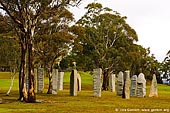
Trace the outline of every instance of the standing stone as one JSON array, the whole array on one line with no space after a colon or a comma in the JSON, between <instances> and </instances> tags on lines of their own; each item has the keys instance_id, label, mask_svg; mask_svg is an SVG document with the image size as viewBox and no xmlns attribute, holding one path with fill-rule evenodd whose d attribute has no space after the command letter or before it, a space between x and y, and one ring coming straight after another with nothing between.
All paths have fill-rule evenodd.
<instances>
[{"instance_id":1,"label":"standing stone","mask_svg":"<svg viewBox=\"0 0 170 113\"><path fill-rule=\"evenodd\" d=\"M25 78L25 82L27 82L23 84L26 85L26 90L28 93L29 87L29 82L28 73L27 73Z\"/></svg>"},{"instance_id":2,"label":"standing stone","mask_svg":"<svg viewBox=\"0 0 170 113\"><path fill-rule=\"evenodd\" d=\"M102 69L100 68L96 69L94 69L93 72L94 76L93 74L93 87L94 93L94 97L101 97L102 81Z\"/></svg>"},{"instance_id":3,"label":"standing stone","mask_svg":"<svg viewBox=\"0 0 170 113\"><path fill-rule=\"evenodd\" d=\"M157 81L156 76L156 75L154 73L151 86L150 91L149 97L158 97Z\"/></svg>"},{"instance_id":4,"label":"standing stone","mask_svg":"<svg viewBox=\"0 0 170 113\"><path fill-rule=\"evenodd\" d=\"M133 75L131 79L131 89L130 96L136 96L137 88L137 75Z\"/></svg>"},{"instance_id":5,"label":"standing stone","mask_svg":"<svg viewBox=\"0 0 170 113\"><path fill-rule=\"evenodd\" d=\"M81 77L79 73L77 73L77 79L78 91L81 91Z\"/></svg>"},{"instance_id":6,"label":"standing stone","mask_svg":"<svg viewBox=\"0 0 170 113\"><path fill-rule=\"evenodd\" d=\"M58 90L63 90L63 84L64 72L58 72L58 83L57 87L58 85Z\"/></svg>"},{"instance_id":7,"label":"standing stone","mask_svg":"<svg viewBox=\"0 0 170 113\"><path fill-rule=\"evenodd\" d=\"M146 95L146 81L145 77L143 73L141 73L138 75L137 82L137 97L145 97Z\"/></svg>"},{"instance_id":8,"label":"standing stone","mask_svg":"<svg viewBox=\"0 0 170 113\"><path fill-rule=\"evenodd\" d=\"M129 99L130 99L130 71L125 71L124 74L124 83L122 95L122 98Z\"/></svg>"},{"instance_id":9,"label":"standing stone","mask_svg":"<svg viewBox=\"0 0 170 113\"><path fill-rule=\"evenodd\" d=\"M73 70L72 71L70 78L70 95L73 96L77 96L77 70L75 69Z\"/></svg>"},{"instance_id":10,"label":"standing stone","mask_svg":"<svg viewBox=\"0 0 170 113\"><path fill-rule=\"evenodd\" d=\"M117 88L117 94L118 96L122 96L123 87L124 81L123 76L123 72L120 71L118 75Z\"/></svg>"},{"instance_id":11,"label":"standing stone","mask_svg":"<svg viewBox=\"0 0 170 113\"><path fill-rule=\"evenodd\" d=\"M110 88L111 92L115 92L115 74L110 74Z\"/></svg>"},{"instance_id":12,"label":"standing stone","mask_svg":"<svg viewBox=\"0 0 170 113\"><path fill-rule=\"evenodd\" d=\"M52 78L52 94L57 94L57 89L58 75L58 69L53 69Z\"/></svg>"},{"instance_id":13,"label":"standing stone","mask_svg":"<svg viewBox=\"0 0 170 113\"><path fill-rule=\"evenodd\" d=\"M38 74L37 79L37 93L43 93L44 85L44 73L43 68L38 68L37 73L38 73L37 76Z\"/></svg>"},{"instance_id":14,"label":"standing stone","mask_svg":"<svg viewBox=\"0 0 170 113\"><path fill-rule=\"evenodd\" d=\"M37 69L35 67L34 72L35 76L34 77L34 83L35 93L37 93Z\"/></svg>"}]
</instances>

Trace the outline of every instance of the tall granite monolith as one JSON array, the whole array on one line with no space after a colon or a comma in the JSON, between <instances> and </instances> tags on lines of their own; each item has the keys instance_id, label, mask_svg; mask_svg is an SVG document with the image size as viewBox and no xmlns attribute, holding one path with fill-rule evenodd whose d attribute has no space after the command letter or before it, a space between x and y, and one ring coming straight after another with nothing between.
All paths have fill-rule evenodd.
<instances>
[{"instance_id":1,"label":"tall granite monolith","mask_svg":"<svg viewBox=\"0 0 170 113\"><path fill-rule=\"evenodd\" d=\"M57 89L58 75L58 69L53 69L52 78L52 94L57 94Z\"/></svg>"},{"instance_id":2,"label":"tall granite monolith","mask_svg":"<svg viewBox=\"0 0 170 113\"><path fill-rule=\"evenodd\" d=\"M131 79L131 89L130 96L136 96L137 88L137 75L133 75Z\"/></svg>"},{"instance_id":3,"label":"tall granite monolith","mask_svg":"<svg viewBox=\"0 0 170 113\"><path fill-rule=\"evenodd\" d=\"M157 82L156 76L157 75L153 74L153 77L150 89L150 92L149 97L158 97L158 93Z\"/></svg>"},{"instance_id":4,"label":"tall granite monolith","mask_svg":"<svg viewBox=\"0 0 170 113\"><path fill-rule=\"evenodd\" d=\"M57 81L58 85L57 86L58 90L63 90L63 84L64 72L58 72L58 83Z\"/></svg>"},{"instance_id":5,"label":"tall granite monolith","mask_svg":"<svg viewBox=\"0 0 170 113\"><path fill-rule=\"evenodd\" d=\"M124 83L122 95L122 98L129 99L130 99L130 83L131 85L130 76L130 70L129 72L128 70L124 72Z\"/></svg>"},{"instance_id":6,"label":"tall granite monolith","mask_svg":"<svg viewBox=\"0 0 170 113\"><path fill-rule=\"evenodd\" d=\"M137 97L145 97L146 95L146 82L145 75L142 73L141 72L138 76L137 81Z\"/></svg>"},{"instance_id":7,"label":"tall granite monolith","mask_svg":"<svg viewBox=\"0 0 170 113\"><path fill-rule=\"evenodd\" d=\"M37 71L37 93L43 93L44 85L44 72L43 68L38 68Z\"/></svg>"},{"instance_id":8,"label":"tall granite monolith","mask_svg":"<svg viewBox=\"0 0 170 113\"><path fill-rule=\"evenodd\" d=\"M29 87L29 77L27 72L25 79L25 81L24 85L26 85L26 90L28 93Z\"/></svg>"},{"instance_id":9,"label":"tall granite monolith","mask_svg":"<svg viewBox=\"0 0 170 113\"><path fill-rule=\"evenodd\" d=\"M115 74L110 74L110 88L111 92L115 92Z\"/></svg>"},{"instance_id":10,"label":"tall granite monolith","mask_svg":"<svg viewBox=\"0 0 170 113\"><path fill-rule=\"evenodd\" d=\"M122 96L123 88L124 83L124 79L123 76L124 76L123 72L120 71L118 75L117 86L116 90L117 88L117 94L118 96Z\"/></svg>"},{"instance_id":11,"label":"tall granite monolith","mask_svg":"<svg viewBox=\"0 0 170 113\"><path fill-rule=\"evenodd\" d=\"M102 81L102 69L100 68L96 69L94 69L93 72L93 87L94 97L101 97Z\"/></svg>"},{"instance_id":12,"label":"tall granite monolith","mask_svg":"<svg viewBox=\"0 0 170 113\"><path fill-rule=\"evenodd\" d=\"M70 80L70 96L77 96L77 70L75 69L73 69L71 73Z\"/></svg>"},{"instance_id":13,"label":"tall granite monolith","mask_svg":"<svg viewBox=\"0 0 170 113\"><path fill-rule=\"evenodd\" d=\"M37 68L34 68L34 75L35 73L34 78L34 90L36 94L37 92Z\"/></svg>"},{"instance_id":14,"label":"tall granite monolith","mask_svg":"<svg viewBox=\"0 0 170 113\"><path fill-rule=\"evenodd\" d=\"M81 91L81 77L79 73L77 73L77 83L78 87L77 85L78 91Z\"/></svg>"}]
</instances>

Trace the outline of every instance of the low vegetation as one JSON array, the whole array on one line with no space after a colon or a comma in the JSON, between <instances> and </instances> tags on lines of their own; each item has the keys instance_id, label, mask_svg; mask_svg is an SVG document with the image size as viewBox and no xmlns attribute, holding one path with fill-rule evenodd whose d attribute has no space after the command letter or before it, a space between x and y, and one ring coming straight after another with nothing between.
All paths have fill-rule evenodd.
<instances>
[{"instance_id":1,"label":"low vegetation","mask_svg":"<svg viewBox=\"0 0 170 113\"><path fill-rule=\"evenodd\" d=\"M70 73L66 71L64 78L64 90L62 91L58 91L58 95L46 94L48 87L48 79L46 76L45 81L45 88L43 94L38 94L36 95L37 103L27 103L18 101L17 98L19 97L18 90L18 79L15 79L13 88L12 89L11 94L8 96L5 95L10 85L10 74L6 72L2 73L0 73L0 96L3 100L3 102L0 106L0 113L24 113L59 113L109 113L116 112L121 113L127 112L132 113L132 111L138 113L142 112L145 113L153 112L156 113L156 110L158 113L163 112L161 113L170 112L170 106L169 102L170 98L170 86L164 85L159 84L158 87L159 93L159 97L155 98L148 98L150 86L148 84L147 89L147 96L146 98L142 98L132 97L128 100L123 99L112 92L108 91L104 91L102 92L102 96L101 98L97 98L93 97L93 82L92 77L93 76L88 73L80 72L82 79L82 91L78 92L78 96L74 97L70 96L69 93L69 79Z\"/></svg>"}]
</instances>

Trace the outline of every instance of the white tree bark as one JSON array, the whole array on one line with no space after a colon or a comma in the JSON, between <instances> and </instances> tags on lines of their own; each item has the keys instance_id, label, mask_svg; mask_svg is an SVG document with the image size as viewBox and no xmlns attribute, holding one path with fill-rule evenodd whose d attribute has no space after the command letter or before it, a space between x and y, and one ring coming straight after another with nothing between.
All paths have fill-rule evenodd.
<instances>
[{"instance_id":1,"label":"white tree bark","mask_svg":"<svg viewBox=\"0 0 170 113\"><path fill-rule=\"evenodd\" d=\"M6 94L8 96L10 93L13 86L14 81L16 73L15 68L13 72L11 71L10 75L11 73L11 83L9 88Z\"/></svg>"}]
</instances>

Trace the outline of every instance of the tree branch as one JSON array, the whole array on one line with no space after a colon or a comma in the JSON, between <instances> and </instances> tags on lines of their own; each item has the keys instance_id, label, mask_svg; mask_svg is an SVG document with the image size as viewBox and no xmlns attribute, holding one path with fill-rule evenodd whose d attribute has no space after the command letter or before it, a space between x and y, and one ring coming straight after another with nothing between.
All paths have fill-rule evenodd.
<instances>
[{"instance_id":1,"label":"tree branch","mask_svg":"<svg viewBox=\"0 0 170 113\"><path fill-rule=\"evenodd\" d=\"M11 18L14 22L15 23L20 27L22 27L22 23L20 22L16 19L15 18L10 12L9 10L2 1L3 0L0 0L0 3L2 6L1 10L2 8Z\"/></svg>"}]
</instances>

